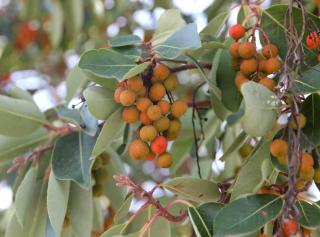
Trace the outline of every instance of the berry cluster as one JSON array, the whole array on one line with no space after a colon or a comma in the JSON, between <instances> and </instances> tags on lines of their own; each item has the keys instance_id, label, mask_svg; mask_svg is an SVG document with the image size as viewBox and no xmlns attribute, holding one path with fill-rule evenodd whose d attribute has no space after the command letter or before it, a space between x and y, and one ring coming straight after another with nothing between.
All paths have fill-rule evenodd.
<instances>
[{"instance_id":1,"label":"berry cluster","mask_svg":"<svg viewBox=\"0 0 320 237\"><path fill-rule=\"evenodd\" d=\"M104 184L107 178L108 174L107 169L106 171L106 166L109 162L110 159L109 154L105 153L103 153L97 157L92 167L92 175L95 181L95 183L93 187L92 188L92 193L94 197L99 197L103 195L104 193Z\"/></svg>"},{"instance_id":2,"label":"berry cluster","mask_svg":"<svg viewBox=\"0 0 320 237\"><path fill-rule=\"evenodd\" d=\"M309 182L313 180L317 183L320 183L320 168L314 168L314 162L313 158L311 154L307 152L303 152L300 158L300 170L298 176L299 178L297 183L296 186L297 189L303 189L303 188L307 182ZM276 138L278 139L274 139L270 146L270 152L278 161L281 165L287 166L288 164L288 158L287 160L288 152L288 148L289 150L288 144L285 140L281 138ZM306 124L306 119L304 115L300 113L299 118L299 120L300 128L304 128ZM292 122L291 127L297 130L297 126L295 122Z\"/></svg>"},{"instance_id":3,"label":"berry cluster","mask_svg":"<svg viewBox=\"0 0 320 237\"><path fill-rule=\"evenodd\" d=\"M309 48L313 50L317 50L320 51L320 32L310 32L306 39L306 43ZM317 59L320 64L320 53L317 58Z\"/></svg>"},{"instance_id":4,"label":"berry cluster","mask_svg":"<svg viewBox=\"0 0 320 237\"><path fill-rule=\"evenodd\" d=\"M229 30L229 34L235 41L230 45L229 50L232 57L231 65L233 69L239 71L236 76L235 81L236 86L240 89L241 85L246 82L250 80L258 82L266 87L271 90L273 90L275 86L275 82L267 75L273 74L279 71L281 67L281 63L278 57L278 49L275 45L271 44L266 44L260 53L257 52L255 43L246 41L247 42L238 42L238 40L242 38L247 30L240 24L237 24L232 26Z\"/></svg>"},{"instance_id":5,"label":"berry cluster","mask_svg":"<svg viewBox=\"0 0 320 237\"><path fill-rule=\"evenodd\" d=\"M157 64L152 70L152 77L146 77L136 76L120 83L115 91L114 96L115 101L122 104L124 107L122 111L122 118L125 122L130 124L138 121L142 124L138 127L137 137L129 146L129 154L132 159L137 160L153 160L155 157L157 165L161 168L166 168L170 167L173 161L171 154L167 152L167 147L168 141L175 140L180 132L181 127L181 123L179 119L187 110L187 103L182 100L176 100L174 101L170 93L176 89L179 84L176 76L170 73L170 69L166 66L162 64ZM167 94L168 100L164 99Z\"/></svg>"}]
</instances>

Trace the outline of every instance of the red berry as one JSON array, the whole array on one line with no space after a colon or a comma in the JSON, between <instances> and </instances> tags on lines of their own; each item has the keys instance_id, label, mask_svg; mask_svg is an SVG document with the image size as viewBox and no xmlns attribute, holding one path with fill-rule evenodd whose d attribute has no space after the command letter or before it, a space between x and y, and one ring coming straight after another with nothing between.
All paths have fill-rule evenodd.
<instances>
[{"instance_id":1,"label":"red berry","mask_svg":"<svg viewBox=\"0 0 320 237\"><path fill-rule=\"evenodd\" d=\"M239 39L243 37L246 31L246 29L240 24L236 24L232 26L229 29L229 34L233 39L237 41Z\"/></svg>"},{"instance_id":2,"label":"red berry","mask_svg":"<svg viewBox=\"0 0 320 237\"><path fill-rule=\"evenodd\" d=\"M151 144L151 148L152 152L158 155L163 154L165 152L166 152L167 147L167 143L168 143L166 138L164 136L160 136L153 140L153 142Z\"/></svg>"},{"instance_id":3,"label":"red berry","mask_svg":"<svg viewBox=\"0 0 320 237\"><path fill-rule=\"evenodd\" d=\"M292 236L297 234L298 230L298 226L295 220L288 220L288 221L284 223L283 229L283 233L285 237L287 237Z\"/></svg>"},{"instance_id":4,"label":"red berry","mask_svg":"<svg viewBox=\"0 0 320 237\"><path fill-rule=\"evenodd\" d=\"M309 48L312 49L316 49L317 47L316 43L312 36L309 35L306 39L306 43Z\"/></svg>"}]
</instances>

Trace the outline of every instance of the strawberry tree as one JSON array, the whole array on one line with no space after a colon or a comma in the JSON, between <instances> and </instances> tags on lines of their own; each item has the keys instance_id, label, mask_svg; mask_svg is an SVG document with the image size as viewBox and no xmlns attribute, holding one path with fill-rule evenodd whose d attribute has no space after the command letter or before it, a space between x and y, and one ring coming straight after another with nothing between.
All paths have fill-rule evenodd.
<instances>
[{"instance_id":1,"label":"strawberry tree","mask_svg":"<svg viewBox=\"0 0 320 237\"><path fill-rule=\"evenodd\" d=\"M104 47L85 51L67 77L67 99L54 108L42 113L28 92L15 88L0 97L0 178L10 180L14 194L14 208L9 210L5 237L28 236L75 236L79 237L98 236L104 237L185 236L209 237L214 236L320 236L320 205L312 195L320 186L320 80L320 37L319 32L320 18L299 0L283 4L275 4L263 9L261 2L244 1L238 5L237 23L229 25L230 13L215 5L209 8L215 16L200 33L195 23L187 23L176 8L167 10L160 16L151 39L143 40L135 35L120 35L110 39ZM27 41L36 36L34 32L27 39L21 36L16 43L18 48L24 47ZM155 180L151 188L144 185L151 180ZM223 6L228 9L230 4L227 0Z\"/></svg>"}]
</instances>

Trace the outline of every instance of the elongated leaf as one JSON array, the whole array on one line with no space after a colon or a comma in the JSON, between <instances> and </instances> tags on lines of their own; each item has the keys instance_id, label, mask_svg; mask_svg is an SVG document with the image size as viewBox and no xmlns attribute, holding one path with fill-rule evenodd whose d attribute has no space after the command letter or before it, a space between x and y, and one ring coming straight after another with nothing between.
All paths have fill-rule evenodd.
<instances>
[{"instance_id":1,"label":"elongated leaf","mask_svg":"<svg viewBox=\"0 0 320 237\"><path fill-rule=\"evenodd\" d=\"M193 207L189 207L188 210L189 216L194 229L197 235L197 237L211 237L214 231L213 229L213 225L215 218L222 207L223 209L223 204L217 203L206 203L204 204L203 204L197 208Z\"/></svg>"},{"instance_id":2,"label":"elongated leaf","mask_svg":"<svg viewBox=\"0 0 320 237\"><path fill-rule=\"evenodd\" d=\"M215 219L214 226L214 236L220 237L225 236L238 236L252 233L258 230L262 227L267 223L277 217L281 210L283 205L283 201L280 196L270 195L252 195L242 198L238 199L232 202L222 209L217 215Z\"/></svg>"},{"instance_id":3,"label":"elongated leaf","mask_svg":"<svg viewBox=\"0 0 320 237\"><path fill-rule=\"evenodd\" d=\"M257 144L258 148L248 159L244 166L240 170L239 174L233 187L233 190L231 196L231 200L233 200L244 194L250 194L258 192L257 188L259 188L264 181L264 176L262 172L261 168L263 161L270 158L270 153L269 149L270 143L269 141L265 141Z\"/></svg>"},{"instance_id":4,"label":"elongated leaf","mask_svg":"<svg viewBox=\"0 0 320 237\"><path fill-rule=\"evenodd\" d=\"M92 223L92 217L93 219L92 212L92 194L91 190L88 191L83 189L76 184L72 182L70 190L68 210L68 216L70 219L71 225L74 232L78 237L87 237L91 235Z\"/></svg>"},{"instance_id":5,"label":"elongated leaf","mask_svg":"<svg viewBox=\"0 0 320 237\"><path fill-rule=\"evenodd\" d=\"M295 84L297 88L297 92L300 93L314 93L320 91L320 83L319 79L320 75L320 64L317 65L309 69L302 74L302 77L299 77L295 82Z\"/></svg>"},{"instance_id":6,"label":"elongated leaf","mask_svg":"<svg viewBox=\"0 0 320 237\"><path fill-rule=\"evenodd\" d=\"M177 30L185 25L185 22L181 15L179 10L175 9L169 9L162 14L158 20L156 30L153 36L152 41L153 46L155 46L163 42L171 35Z\"/></svg>"},{"instance_id":7,"label":"elongated leaf","mask_svg":"<svg viewBox=\"0 0 320 237\"><path fill-rule=\"evenodd\" d=\"M114 223L117 224L123 223L127 216L128 216L128 212L131 205L133 196L131 195L130 195L127 197L126 198L114 217Z\"/></svg>"},{"instance_id":8,"label":"elongated leaf","mask_svg":"<svg viewBox=\"0 0 320 237\"><path fill-rule=\"evenodd\" d=\"M222 95L221 99L226 108L233 112L237 111L241 103L242 98L241 94L235 84L236 71L231 69L231 64L232 58L230 54L228 49L227 49L223 49L221 53L221 55L219 59L219 64L217 65L218 69L217 68L216 79L217 85L221 91L221 95ZM229 46L232 42L231 40L227 40L226 43L227 48L229 47Z\"/></svg>"},{"instance_id":9,"label":"elongated leaf","mask_svg":"<svg viewBox=\"0 0 320 237\"><path fill-rule=\"evenodd\" d=\"M128 57L124 56L119 53L109 49L101 49L97 50L90 50L82 55L79 63L79 67L84 70L93 74L100 77L111 78L115 78L119 80L122 79L125 74L132 68L136 65L134 61Z\"/></svg>"},{"instance_id":10,"label":"elongated leaf","mask_svg":"<svg viewBox=\"0 0 320 237\"><path fill-rule=\"evenodd\" d=\"M119 110L114 113L106 120L94 146L92 153L93 157L97 156L107 150L109 145L113 142L115 137L119 135L124 127L125 124L121 118L121 111Z\"/></svg>"},{"instance_id":11,"label":"elongated leaf","mask_svg":"<svg viewBox=\"0 0 320 237\"><path fill-rule=\"evenodd\" d=\"M179 177L172 179L162 184L161 186L169 190L174 193L182 196L190 200L201 203L206 202L214 202L218 200L220 196L220 192L217 185L211 181L194 178L188 177Z\"/></svg>"},{"instance_id":12,"label":"elongated leaf","mask_svg":"<svg viewBox=\"0 0 320 237\"><path fill-rule=\"evenodd\" d=\"M113 95L113 92L104 88L95 86L96 87L89 87L85 89L84 93L83 93L90 112L94 117L101 120L105 120L113 113L119 108L119 104L115 102Z\"/></svg>"},{"instance_id":13,"label":"elongated leaf","mask_svg":"<svg viewBox=\"0 0 320 237\"><path fill-rule=\"evenodd\" d=\"M320 226L320 208L317 204L304 201L301 200L296 202L296 205L299 210L300 215L302 216L298 221L299 224L306 228L314 229L315 228L319 228Z\"/></svg>"},{"instance_id":14,"label":"elongated leaf","mask_svg":"<svg viewBox=\"0 0 320 237\"><path fill-rule=\"evenodd\" d=\"M34 101L32 95L27 91L20 88L16 86L12 86L12 88L10 90L10 97L18 99L20 99L28 101L34 103Z\"/></svg>"},{"instance_id":15,"label":"elongated leaf","mask_svg":"<svg viewBox=\"0 0 320 237\"><path fill-rule=\"evenodd\" d=\"M308 137L308 139L312 141L316 146L320 144L320 121L319 117L320 113L320 95L318 94L313 94L309 96L308 96L306 100L303 102L302 107L300 112L306 117L306 125L303 129L304 134ZM310 146L311 144L306 143Z\"/></svg>"},{"instance_id":16,"label":"elongated leaf","mask_svg":"<svg viewBox=\"0 0 320 237\"><path fill-rule=\"evenodd\" d=\"M42 124L46 124L47 122L43 114L34 103L27 101L19 99L15 99L0 95L0 134L7 136L14 136L14 137L27 135L31 133L41 126Z\"/></svg>"},{"instance_id":17,"label":"elongated leaf","mask_svg":"<svg viewBox=\"0 0 320 237\"><path fill-rule=\"evenodd\" d=\"M60 138L56 142L52 157L52 170L54 173L56 178L62 180L72 180L79 184L83 187L87 189L89 188L91 175L90 168L93 161L91 156L91 152L95 143L96 138L88 135L82 132L75 132L71 134Z\"/></svg>"},{"instance_id":18,"label":"elongated leaf","mask_svg":"<svg viewBox=\"0 0 320 237\"><path fill-rule=\"evenodd\" d=\"M0 135L0 162L6 161L14 158L17 156L29 151L31 149L48 140L50 136L46 129L42 128L39 128L39 129L35 131L29 135L23 137L15 138L11 137L3 136Z\"/></svg>"},{"instance_id":19,"label":"elongated leaf","mask_svg":"<svg viewBox=\"0 0 320 237\"><path fill-rule=\"evenodd\" d=\"M162 43L158 44L155 48L155 52L159 54L161 56L165 58L175 58L180 55L184 52L190 49L196 49L200 47L201 45L201 41L199 36L197 32L197 28L195 23L191 23L178 30L165 41Z\"/></svg>"},{"instance_id":20,"label":"elongated leaf","mask_svg":"<svg viewBox=\"0 0 320 237\"><path fill-rule=\"evenodd\" d=\"M118 47L132 45L139 43L141 40L138 36L134 35L120 35L122 36L117 36L111 39L110 38L109 45L111 47Z\"/></svg>"},{"instance_id":21,"label":"elongated leaf","mask_svg":"<svg viewBox=\"0 0 320 237\"><path fill-rule=\"evenodd\" d=\"M70 70L70 71L67 77L66 82L67 92L66 99L67 103L70 102L71 99L79 95L80 92L86 84L87 84L88 80L84 72L77 66Z\"/></svg>"},{"instance_id":22,"label":"elongated leaf","mask_svg":"<svg viewBox=\"0 0 320 237\"><path fill-rule=\"evenodd\" d=\"M137 75L146 70L150 64L150 62L144 62L144 63L137 65L133 68L128 71L124 76L123 79L128 79Z\"/></svg>"},{"instance_id":23,"label":"elongated leaf","mask_svg":"<svg viewBox=\"0 0 320 237\"><path fill-rule=\"evenodd\" d=\"M274 93L260 84L253 82L249 82L242 85L241 89L244 99L245 109L245 113L242 119L242 127L246 133L252 136L262 136L266 134L273 126L276 120L277 109L279 104L279 101ZM253 120L252 115L255 115L254 119Z\"/></svg>"},{"instance_id":24,"label":"elongated leaf","mask_svg":"<svg viewBox=\"0 0 320 237\"><path fill-rule=\"evenodd\" d=\"M210 35L217 36L218 34L221 30L227 21L229 16L229 12L220 12L219 14L214 17L200 33L200 34L205 35Z\"/></svg>"},{"instance_id":25,"label":"elongated leaf","mask_svg":"<svg viewBox=\"0 0 320 237\"><path fill-rule=\"evenodd\" d=\"M238 136L232 143L229 148L225 151L223 155L220 159L221 161L225 161L232 153L239 149L246 139L247 138L247 134L246 133L242 131Z\"/></svg>"},{"instance_id":26,"label":"elongated leaf","mask_svg":"<svg viewBox=\"0 0 320 237\"><path fill-rule=\"evenodd\" d=\"M53 0L49 2L53 3L52 4L52 17L50 21L50 29L51 29L49 33L50 39L53 46L56 47L58 46L61 40L63 32L63 10L60 1L55 1Z\"/></svg>"},{"instance_id":27,"label":"elongated leaf","mask_svg":"<svg viewBox=\"0 0 320 237\"><path fill-rule=\"evenodd\" d=\"M47 203L48 215L51 225L55 232L56 236L60 236L62 231L64 219L65 219L68 203L70 187L70 181L60 181L55 178L52 171L51 173L50 173L50 174L48 186L47 197Z\"/></svg>"},{"instance_id":28,"label":"elongated leaf","mask_svg":"<svg viewBox=\"0 0 320 237\"><path fill-rule=\"evenodd\" d=\"M66 29L68 35L71 41L75 41L79 35L81 31L84 20L84 0L71 0L67 1L63 1L62 3L63 5L64 17L69 19L65 21Z\"/></svg>"}]
</instances>

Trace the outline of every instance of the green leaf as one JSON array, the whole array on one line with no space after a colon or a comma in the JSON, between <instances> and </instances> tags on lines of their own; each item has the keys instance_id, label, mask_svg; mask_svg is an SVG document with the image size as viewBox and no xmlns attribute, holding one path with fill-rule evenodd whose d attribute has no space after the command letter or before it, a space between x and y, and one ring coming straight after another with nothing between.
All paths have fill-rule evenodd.
<instances>
[{"instance_id":1,"label":"green leaf","mask_svg":"<svg viewBox=\"0 0 320 237\"><path fill-rule=\"evenodd\" d=\"M93 201L93 218L92 231L96 231L100 233L103 231L104 227L104 223L105 215L104 211L105 211L101 203L101 200L98 198L93 198L92 203Z\"/></svg>"},{"instance_id":2,"label":"green leaf","mask_svg":"<svg viewBox=\"0 0 320 237\"><path fill-rule=\"evenodd\" d=\"M305 71L302 75L302 77L299 77L296 81L295 79L295 84L297 91L297 93L303 93L305 94L310 93L314 93L320 91L320 79L319 81L320 73L320 64L317 65Z\"/></svg>"},{"instance_id":3,"label":"green leaf","mask_svg":"<svg viewBox=\"0 0 320 237\"><path fill-rule=\"evenodd\" d=\"M52 0L51 1L52 7L52 11L50 23L50 28L51 30L49 32L50 39L53 46L56 47L58 46L62 38L63 34L63 19L64 21L63 14L63 10L60 1Z\"/></svg>"},{"instance_id":4,"label":"green leaf","mask_svg":"<svg viewBox=\"0 0 320 237\"><path fill-rule=\"evenodd\" d=\"M298 209L301 216L301 218L297 220L298 223L304 227L310 229L308 228L312 229L319 228L320 226L320 206L315 203L313 203L300 200L296 202L296 205Z\"/></svg>"},{"instance_id":5,"label":"green leaf","mask_svg":"<svg viewBox=\"0 0 320 237\"><path fill-rule=\"evenodd\" d=\"M260 84L253 82L248 82L242 85L241 89L244 99L245 109L245 113L241 120L243 129L248 135L255 136L262 136L266 134L273 126L276 121L277 109L278 109L279 101L275 94L271 91Z\"/></svg>"},{"instance_id":6,"label":"green leaf","mask_svg":"<svg viewBox=\"0 0 320 237\"><path fill-rule=\"evenodd\" d=\"M237 111L241 103L242 99L241 93L239 91L236 85L235 84L236 71L233 70L231 66L231 60L232 58L230 54L228 49L227 49L223 49L221 54L216 74L216 80L218 88L221 90L221 99L226 108L233 112ZM226 43L227 48L228 48L231 43L232 43L230 39Z\"/></svg>"},{"instance_id":7,"label":"green leaf","mask_svg":"<svg viewBox=\"0 0 320 237\"><path fill-rule=\"evenodd\" d=\"M53 151L52 158L52 170L54 173L56 178L62 180L72 180L87 189L90 187L90 182L91 174L90 169L93 161L91 156L91 152L95 143L96 138L88 135L80 131L81 132L75 132L63 137L59 138L56 143Z\"/></svg>"},{"instance_id":8,"label":"green leaf","mask_svg":"<svg viewBox=\"0 0 320 237\"><path fill-rule=\"evenodd\" d=\"M261 169L263 161L270 158L270 150L269 152L270 142L268 141L264 141L257 144L258 147L256 151L249 157L247 161L241 169L236 180L232 189L231 200L234 200L240 196L244 194L249 194L256 193L261 185L264 181L264 176Z\"/></svg>"},{"instance_id":9,"label":"green leaf","mask_svg":"<svg viewBox=\"0 0 320 237\"><path fill-rule=\"evenodd\" d=\"M6 229L5 237L22 237L20 236L29 237L41 237L45 236L45 232L47 223L46 200L46 191L47 187L46 182L38 181L35 182L39 185L40 190L34 190L33 197L28 204L27 208L28 210L26 221L24 226L21 226L20 222L19 222L17 217L17 213L13 213L10 221ZM29 174L28 180L32 175L34 179L35 178L34 174ZM34 169L33 167L28 173L32 173L35 171L30 171ZM28 188L33 187L33 184ZM31 192L33 191L28 191Z\"/></svg>"},{"instance_id":10,"label":"green leaf","mask_svg":"<svg viewBox=\"0 0 320 237\"><path fill-rule=\"evenodd\" d=\"M137 75L144 71L148 68L151 63L149 62L144 62L144 63L137 65L133 68L128 71L124 76L123 79L128 79Z\"/></svg>"},{"instance_id":11,"label":"green leaf","mask_svg":"<svg viewBox=\"0 0 320 237\"><path fill-rule=\"evenodd\" d=\"M141 42L141 40L138 36L134 35L119 35L121 36L117 36L111 39L110 38L109 45L111 47L118 47L125 46L134 45Z\"/></svg>"},{"instance_id":12,"label":"green leaf","mask_svg":"<svg viewBox=\"0 0 320 237\"><path fill-rule=\"evenodd\" d=\"M126 198L120 207L117 211L117 212L114 217L114 222L115 224L119 224L124 222L128 215L128 212L132 202L133 196L132 194L127 197Z\"/></svg>"},{"instance_id":13,"label":"green leaf","mask_svg":"<svg viewBox=\"0 0 320 237\"><path fill-rule=\"evenodd\" d=\"M79 94L85 85L87 84L88 80L86 76L82 70L77 66L70 70L66 79L66 85L67 91L66 100L68 104L71 100L73 98L79 95Z\"/></svg>"},{"instance_id":14,"label":"green leaf","mask_svg":"<svg viewBox=\"0 0 320 237\"><path fill-rule=\"evenodd\" d=\"M230 157L232 153L238 150L245 141L247 139L247 135L243 130L232 143L228 148L223 154L221 158L220 159L221 161L225 161L226 160Z\"/></svg>"},{"instance_id":15,"label":"green leaf","mask_svg":"<svg viewBox=\"0 0 320 237\"><path fill-rule=\"evenodd\" d=\"M115 90L118 84L119 84L118 80L114 78L110 78L100 77L93 74L89 72L83 71L82 72L84 73L88 80L89 80L100 85L105 88L111 90Z\"/></svg>"},{"instance_id":16,"label":"green leaf","mask_svg":"<svg viewBox=\"0 0 320 237\"><path fill-rule=\"evenodd\" d=\"M68 211L68 216L70 219L71 225L74 232L77 237L86 237L91 236L92 224L92 218L93 220L92 211L92 194L91 190L88 191L83 189L73 182L71 185L69 198Z\"/></svg>"},{"instance_id":17,"label":"green leaf","mask_svg":"<svg viewBox=\"0 0 320 237\"><path fill-rule=\"evenodd\" d=\"M7 161L16 157L23 154L33 148L46 141L50 138L50 134L47 130L43 128L39 128L39 129L35 131L29 135L22 137L17 138L15 137L9 137L0 135L0 162Z\"/></svg>"},{"instance_id":18,"label":"green leaf","mask_svg":"<svg viewBox=\"0 0 320 237\"><path fill-rule=\"evenodd\" d=\"M217 215L214 224L214 236L218 237L227 236L238 236L246 234L249 234L258 230L270 221L275 219L279 214L283 206L283 201L280 196L270 195L253 195L238 199L230 203L222 209Z\"/></svg>"},{"instance_id":19,"label":"green leaf","mask_svg":"<svg viewBox=\"0 0 320 237\"><path fill-rule=\"evenodd\" d=\"M128 57L124 56L119 53L109 49L97 49L99 50L93 49L95 50L90 50L86 52L82 55L79 63L79 67L84 70L93 74L99 77L111 78L115 78L121 80L126 73L132 68L136 65L134 61Z\"/></svg>"},{"instance_id":20,"label":"green leaf","mask_svg":"<svg viewBox=\"0 0 320 237\"><path fill-rule=\"evenodd\" d=\"M37 129L43 124L47 124L47 122L44 115L38 108L34 103L27 101L19 99L15 99L1 95L0 96L0 134L7 136L13 136L15 137L28 135Z\"/></svg>"},{"instance_id":21,"label":"green leaf","mask_svg":"<svg viewBox=\"0 0 320 237\"><path fill-rule=\"evenodd\" d=\"M320 145L320 121L319 117L320 111L320 95L318 94L313 94L309 96L308 96L306 100L303 102L302 107L300 111L306 118L306 125L303 129L303 133L307 136L309 140L313 142L316 146Z\"/></svg>"},{"instance_id":22,"label":"green leaf","mask_svg":"<svg viewBox=\"0 0 320 237\"><path fill-rule=\"evenodd\" d=\"M185 22L181 15L179 10L175 9L168 9L170 10L165 11L160 17L157 23L157 26L154 34L153 35L152 42L153 46L156 46L164 41L177 30L185 25Z\"/></svg>"},{"instance_id":23,"label":"green leaf","mask_svg":"<svg viewBox=\"0 0 320 237\"><path fill-rule=\"evenodd\" d=\"M197 28L196 24L192 23L191 23L178 30L165 41L164 42L157 45L154 49L156 53L165 58L173 59L190 49L196 49L200 47L201 47L201 41L199 36L197 32Z\"/></svg>"},{"instance_id":24,"label":"green leaf","mask_svg":"<svg viewBox=\"0 0 320 237\"><path fill-rule=\"evenodd\" d=\"M218 34L226 23L229 17L229 12L220 12L214 17L200 33L200 35L204 35L217 36Z\"/></svg>"},{"instance_id":25,"label":"green leaf","mask_svg":"<svg viewBox=\"0 0 320 237\"><path fill-rule=\"evenodd\" d=\"M43 189L43 185L41 180L37 180L37 174L38 172L36 168L31 168L27 173L17 191L16 196L15 202L16 214L18 220L21 225L21 226L25 226L26 223L28 219L33 217L32 216L31 214L35 207L36 209L37 201L39 199L41 195L39 196L42 192L46 192Z\"/></svg>"},{"instance_id":26,"label":"green leaf","mask_svg":"<svg viewBox=\"0 0 320 237\"><path fill-rule=\"evenodd\" d=\"M82 0L70 0L68 1L63 1L63 6L64 16L67 20L65 22L66 29L66 33L69 39L72 43L75 43L81 32L84 21L84 1Z\"/></svg>"},{"instance_id":27,"label":"green leaf","mask_svg":"<svg viewBox=\"0 0 320 237\"><path fill-rule=\"evenodd\" d=\"M92 153L92 156L96 157L108 149L108 146L110 146L114 140L121 132L124 128L125 124L121 117L121 111L120 109L115 112L106 120L94 146Z\"/></svg>"},{"instance_id":28,"label":"green leaf","mask_svg":"<svg viewBox=\"0 0 320 237\"><path fill-rule=\"evenodd\" d=\"M20 99L28 101L34 103L33 97L32 96L29 92L18 87L14 85L13 85L11 89L10 90L10 97L18 99Z\"/></svg>"},{"instance_id":29,"label":"green leaf","mask_svg":"<svg viewBox=\"0 0 320 237\"><path fill-rule=\"evenodd\" d=\"M288 7L285 3L280 5L274 5L267 9L262 9L261 28L265 31L269 38L270 42L276 45L279 49L279 54L282 59L284 59L286 55L287 51L287 45L285 33L288 28L285 23L286 16ZM300 9L296 7L293 7L292 16L294 19L295 28L297 29L297 34L301 34L303 24L302 15L304 14L308 21L313 21L313 24L318 25L320 24L320 19L316 16L307 12L303 14ZM305 34L303 38L302 43L305 49L305 53L306 65L316 65L316 53L308 48L305 43L305 39L310 30L305 29Z\"/></svg>"},{"instance_id":30,"label":"green leaf","mask_svg":"<svg viewBox=\"0 0 320 237\"><path fill-rule=\"evenodd\" d=\"M110 51L111 50L129 58L136 61L138 60L142 53L142 49L139 47L135 46L122 46L124 47L120 47L110 48Z\"/></svg>"},{"instance_id":31,"label":"green leaf","mask_svg":"<svg viewBox=\"0 0 320 237\"><path fill-rule=\"evenodd\" d=\"M51 172L49 178L47 196L47 203L48 215L51 225L55 232L56 236L60 236L62 231L64 221L66 214L68 203L70 187L70 181L60 181L55 178L53 174L53 172Z\"/></svg>"},{"instance_id":32,"label":"green leaf","mask_svg":"<svg viewBox=\"0 0 320 237\"><path fill-rule=\"evenodd\" d=\"M216 216L221 209L225 205L218 203L207 203L203 204L197 208L193 207L189 207L188 210L189 216L194 229L196 233L197 237L211 237L214 232L213 228L213 224Z\"/></svg>"},{"instance_id":33,"label":"green leaf","mask_svg":"<svg viewBox=\"0 0 320 237\"><path fill-rule=\"evenodd\" d=\"M218 200L220 196L220 192L217 185L211 181L200 179L188 177L178 177L170 180L162 184L161 186L176 194L180 195L190 200L201 203L208 202L214 202Z\"/></svg>"},{"instance_id":34,"label":"green leaf","mask_svg":"<svg viewBox=\"0 0 320 237\"><path fill-rule=\"evenodd\" d=\"M113 113L119 108L119 104L115 102L113 94L115 94L113 92L102 87L94 86L85 89L83 93L84 96L90 112L94 117L101 120L105 120Z\"/></svg>"}]
</instances>

